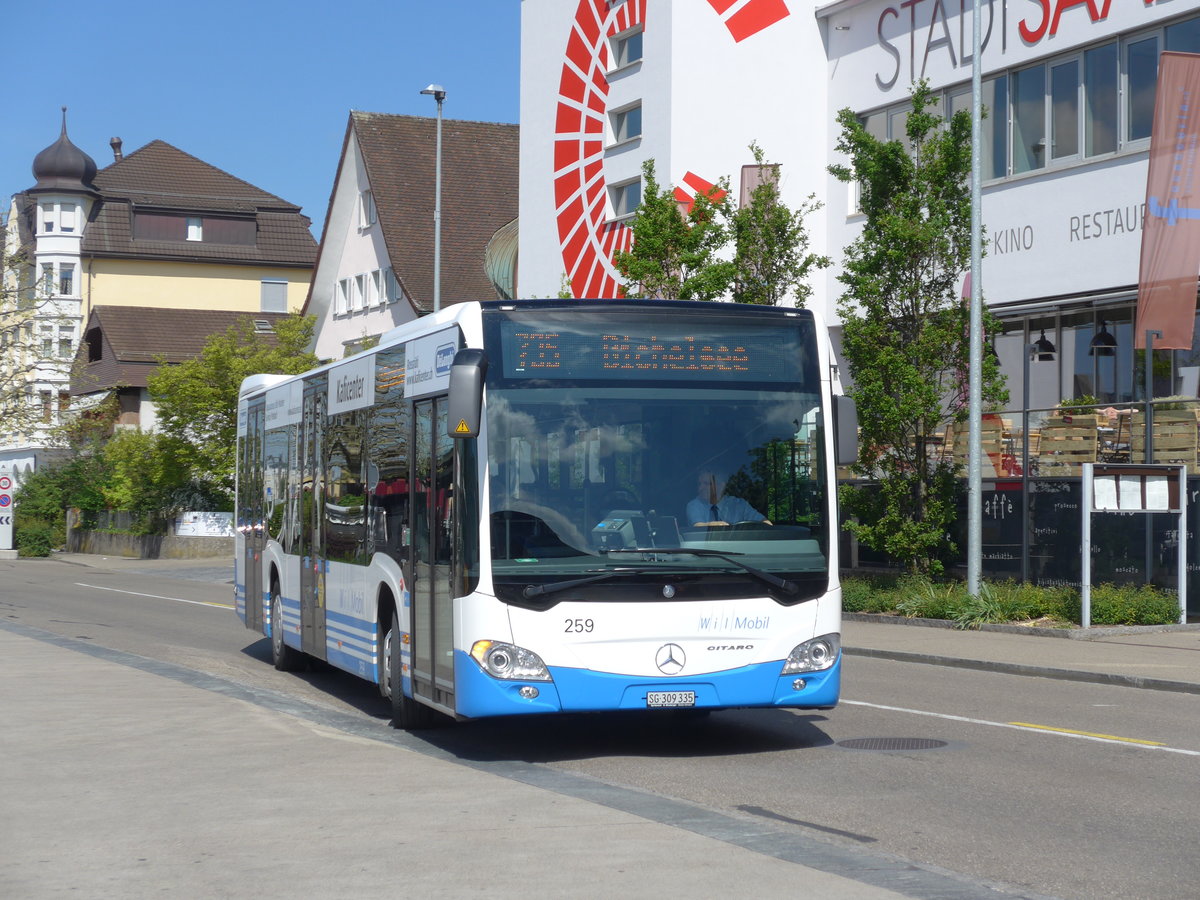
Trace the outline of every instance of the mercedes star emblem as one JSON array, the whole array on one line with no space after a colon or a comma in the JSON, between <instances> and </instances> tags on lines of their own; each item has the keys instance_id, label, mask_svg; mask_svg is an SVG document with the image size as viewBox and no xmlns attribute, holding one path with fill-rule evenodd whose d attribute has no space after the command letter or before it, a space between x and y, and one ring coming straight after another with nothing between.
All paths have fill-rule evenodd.
<instances>
[{"instance_id":1,"label":"mercedes star emblem","mask_svg":"<svg viewBox=\"0 0 1200 900\"><path fill-rule=\"evenodd\" d=\"M660 671L667 675L674 675L679 673L684 667L686 660L686 655L683 649L677 644L671 643L663 646L658 650L655 658L656 664Z\"/></svg>"}]
</instances>

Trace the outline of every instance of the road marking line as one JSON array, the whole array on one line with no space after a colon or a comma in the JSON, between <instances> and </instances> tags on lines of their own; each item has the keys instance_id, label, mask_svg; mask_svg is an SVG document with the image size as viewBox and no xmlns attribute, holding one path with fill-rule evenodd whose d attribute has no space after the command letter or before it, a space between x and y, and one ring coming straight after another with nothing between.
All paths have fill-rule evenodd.
<instances>
[{"instance_id":1,"label":"road marking line","mask_svg":"<svg viewBox=\"0 0 1200 900\"><path fill-rule=\"evenodd\" d=\"M1200 757L1200 751L1177 748L1149 742L1139 743L1128 743L1128 739L1113 738L1081 732L1073 732L1055 729L1038 732L1036 726L1031 727L1017 723L1007 723L913 709L842 699L839 703L844 704L927 717L978 725L1054 735L1062 737L1105 743L1109 743L1141 749Z\"/></svg>"},{"instance_id":2,"label":"road marking line","mask_svg":"<svg viewBox=\"0 0 1200 900\"><path fill-rule=\"evenodd\" d=\"M176 602L229 610L235 607L231 604L223 604L192 600L117 589L105 586L101 586L82 583L75 583L75 585L93 589L113 592L149 598L166 600Z\"/></svg>"},{"instance_id":3,"label":"road marking line","mask_svg":"<svg viewBox=\"0 0 1200 900\"><path fill-rule=\"evenodd\" d=\"M1088 732L1050 726L1019 722L1011 722L1010 725L1031 729L1070 735L1100 738L1111 741L1161 747L1166 746L1161 742L1122 737L1106 734Z\"/></svg>"}]
</instances>

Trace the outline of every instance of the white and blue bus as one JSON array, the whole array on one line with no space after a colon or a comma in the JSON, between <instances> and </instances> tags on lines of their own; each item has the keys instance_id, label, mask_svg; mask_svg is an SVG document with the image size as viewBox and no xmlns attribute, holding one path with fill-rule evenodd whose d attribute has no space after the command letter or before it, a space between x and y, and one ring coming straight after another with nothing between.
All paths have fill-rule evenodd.
<instances>
[{"instance_id":1,"label":"white and blue bus","mask_svg":"<svg viewBox=\"0 0 1200 900\"><path fill-rule=\"evenodd\" d=\"M854 410L840 393L824 327L810 311L717 303L542 300L459 304L392 330L371 350L297 376L259 375L244 380L239 403L235 592L237 612L248 628L269 636L275 666L292 670L314 657L376 683L392 704L396 727L421 727L437 712L456 718L632 709L830 708L839 698L841 658L835 468L854 455Z\"/></svg>"}]
</instances>

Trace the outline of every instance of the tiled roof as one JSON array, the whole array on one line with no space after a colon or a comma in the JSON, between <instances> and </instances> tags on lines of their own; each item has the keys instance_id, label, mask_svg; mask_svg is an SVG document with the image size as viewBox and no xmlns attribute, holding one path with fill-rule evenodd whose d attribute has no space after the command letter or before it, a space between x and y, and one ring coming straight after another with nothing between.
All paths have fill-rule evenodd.
<instances>
[{"instance_id":1,"label":"tiled roof","mask_svg":"<svg viewBox=\"0 0 1200 900\"><path fill-rule=\"evenodd\" d=\"M442 305L497 298L484 266L485 249L495 232L518 215L519 125L442 119L441 299ZM391 264L419 312L433 310L434 197L436 161L436 120L432 118L352 111L351 124L361 150Z\"/></svg>"},{"instance_id":2,"label":"tiled roof","mask_svg":"<svg viewBox=\"0 0 1200 900\"><path fill-rule=\"evenodd\" d=\"M168 363L179 363L198 356L210 336L220 333L244 320L264 321L273 325L287 314L101 305L93 309L87 323L72 376L72 393L83 394L118 386L145 387L147 378L164 360ZM103 352L100 361L88 362L88 334L98 328L102 332ZM263 335L265 340L274 342L274 332Z\"/></svg>"},{"instance_id":3,"label":"tiled roof","mask_svg":"<svg viewBox=\"0 0 1200 900\"><path fill-rule=\"evenodd\" d=\"M158 139L99 171L93 181L102 195L84 232L83 251L85 255L240 262L262 264L311 266L315 262L316 244L309 230L310 220L301 214L299 207L231 175ZM255 216L257 220L257 242L254 246L197 242L132 240L132 216L135 208L215 215Z\"/></svg>"}]
</instances>

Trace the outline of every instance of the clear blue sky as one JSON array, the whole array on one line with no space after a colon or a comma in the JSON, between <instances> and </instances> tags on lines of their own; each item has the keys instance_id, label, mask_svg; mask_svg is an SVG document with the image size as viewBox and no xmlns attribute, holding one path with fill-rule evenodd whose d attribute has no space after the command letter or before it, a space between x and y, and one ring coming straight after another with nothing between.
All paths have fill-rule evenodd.
<instances>
[{"instance_id":1,"label":"clear blue sky","mask_svg":"<svg viewBox=\"0 0 1200 900\"><path fill-rule=\"evenodd\" d=\"M319 238L350 109L434 116L434 98L418 94L429 82L446 88L444 117L511 123L518 122L520 0L204 0L196 5L144 0L99 4L91 0L60 0L54 3L0 2L5 86L0 127L0 217L7 215L10 196L35 184L30 168L35 155L58 138L62 106L68 106L68 136L102 168L112 162L109 138L120 136L126 154L158 138L304 208Z\"/></svg>"}]
</instances>

